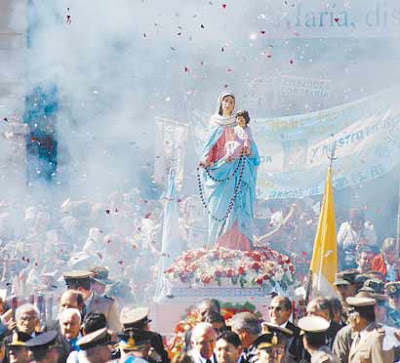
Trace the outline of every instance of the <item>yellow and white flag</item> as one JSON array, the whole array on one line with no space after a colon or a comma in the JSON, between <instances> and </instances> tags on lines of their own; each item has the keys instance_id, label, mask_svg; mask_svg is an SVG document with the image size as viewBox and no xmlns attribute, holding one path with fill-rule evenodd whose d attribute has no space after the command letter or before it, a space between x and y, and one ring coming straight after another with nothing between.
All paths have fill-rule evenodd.
<instances>
[{"instance_id":1,"label":"yellow and white flag","mask_svg":"<svg viewBox=\"0 0 400 363\"><path fill-rule=\"evenodd\" d=\"M331 296L335 294L335 290L333 284L337 270L337 248L336 237L335 214L333 192L331 182L331 167L329 167L325 185L324 197L318 224L317 232L315 237L313 253L310 268L312 272L312 296Z\"/></svg>"}]
</instances>

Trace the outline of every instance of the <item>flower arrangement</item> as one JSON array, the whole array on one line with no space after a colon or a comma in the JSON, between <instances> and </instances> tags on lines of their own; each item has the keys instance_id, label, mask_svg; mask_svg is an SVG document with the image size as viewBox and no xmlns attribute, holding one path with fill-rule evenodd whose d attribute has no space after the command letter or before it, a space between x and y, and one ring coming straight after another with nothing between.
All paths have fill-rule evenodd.
<instances>
[{"instance_id":1,"label":"flower arrangement","mask_svg":"<svg viewBox=\"0 0 400 363\"><path fill-rule=\"evenodd\" d=\"M169 358L170 356L171 360L175 355L181 354L184 350L185 346L185 336L186 332L192 329L197 323L201 322L201 316L193 306L186 310L186 315L182 317L182 319L175 327L174 333L174 337L168 345ZM227 323L236 313L245 312L250 312L254 314L258 317L262 318L262 314L260 312L256 311L256 307L252 304L248 302L243 303L245 304L239 304L225 303L221 304L221 314Z\"/></svg>"},{"instance_id":2,"label":"flower arrangement","mask_svg":"<svg viewBox=\"0 0 400 363\"><path fill-rule=\"evenodd\" d=\"M172 283L182 283L191 286L220 286L225 285L245 287L257 287L268 290L274 287L278 284L281 289L285 290L295 282L295 269L289 257L267 247L262 248L250 251L232 250L221 247L216 247L207 250L205 248L187 251L175 260L173 265L169 269L165 271L165 277Z\"/></svg>"}]
</instances>

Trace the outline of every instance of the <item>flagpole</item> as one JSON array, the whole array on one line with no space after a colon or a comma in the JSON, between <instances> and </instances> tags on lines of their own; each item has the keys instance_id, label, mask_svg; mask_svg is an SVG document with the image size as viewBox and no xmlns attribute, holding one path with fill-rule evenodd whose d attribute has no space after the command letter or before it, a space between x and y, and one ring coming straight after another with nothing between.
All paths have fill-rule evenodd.
<instances>
[{"instance_id":1,"label":"flagpole","mask_svg":"<svg viewBox=\"0 0 400 363\"><path fill-rule=\"evenodd\" d=\"M400 256L400 167L399 169L399 181L398 200L398 204L397 221L396 240L396 256L398 260Z\"/></svg>"}]
</instances>

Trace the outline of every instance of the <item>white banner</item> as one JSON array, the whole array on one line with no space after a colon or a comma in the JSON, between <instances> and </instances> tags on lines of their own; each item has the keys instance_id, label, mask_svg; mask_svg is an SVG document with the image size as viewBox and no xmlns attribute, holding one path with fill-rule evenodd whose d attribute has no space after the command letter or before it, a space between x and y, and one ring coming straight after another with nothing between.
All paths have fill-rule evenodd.
<instances>
[{"instance_id":1,"label":"white banner","mask_svg":"<svg viewBox=\"0 0 400 363\"><path fill-rule=\"evenodd\" d=\"M172 162L174 162L176 167L176 189L180 190L183 182L185 146L188 133L188 125L171 120L162 118L156 118L155 156L154 167L154 181L159 184L164 185L166 184Z\"/></svg>"},{"instance_id":2,"label":"white banner","mask_svg":"<svg viewBox=\"0 0 400 363\"><path fill-rule=\"evenodd\" d=\"M389 90L357 101L330 109L308 114L271 119L251 120L250 126L260 154L260 162L257 183L259 197L278 198L302 197L323 194L323 186L331 152L334 147L336 160L333 165L333 185L336 190L365 182L382 176L400 162L400 105L397 98L400 90ZM197 149L199 153L204 140L204 132L207 118L199 112L195 112Z\"/></svg>"}]
</instances>

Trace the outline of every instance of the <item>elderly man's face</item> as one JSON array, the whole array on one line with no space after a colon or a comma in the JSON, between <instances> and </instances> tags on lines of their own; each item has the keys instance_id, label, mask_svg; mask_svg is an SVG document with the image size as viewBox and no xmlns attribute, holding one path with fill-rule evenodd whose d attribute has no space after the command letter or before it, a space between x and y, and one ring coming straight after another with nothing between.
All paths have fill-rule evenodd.
<instances>
[{"instance_id":1,"label":"elderly man's face","mask_svg":"<svg viewBox=\"0 0 400 363\"><path fill-rule=\"evenodd\" d=\"M10 363L27 363L31 361L30 358L29 350L27 348L23 347L9 347L9 359Z\"/></svg>"},{"instance_id":2,"label":"elderly man's face","mask_svg":"<svg viewBox=\"0 0 400 363\"><path fill-rule=\"evenodd\" d=\"M270 305L268 309L270 321L274 324L279 325L281 325L288 321L289 318L291 314L291 310L286 310L284 304L284 299L280 297L276 297L271 300L271 301Z\"/></svg>"},{"instance_id":3,"label":"elderly man's face","mask_svg":"<svg viewBox=\"0 0 400 363\"><path fill-rule=\"evenodd\" d=\"M27 311L23 313L22 314L16 322L17 328L19 331L25 333L29 335L32 335L35 330L39 325L39 320L35 310L30 310L32 311Z\"/></svg>"},{"instance_id":4,"label":"elderly man's face","mask_svg":"<svg viewBox=\"0 0 400 363\"><path fill-rule=\"evenodd\" d=\"M219 339L216 343L215 350L216 357L218 363L235 363L237 362L242 351L240 347L236 348L233 344L228 343L227 341L223 339Z\"/></svg>"},{"instance_id":5,"label":"elderly man's face","mask_svg":"<svg viewBox=\"0 0 400 363\"><path fill-rule=\"evenodd\" d=\"M213 355L213 351L215 347L215 338L216 340L214 329L210 329L203 332L195 337L194 338L192 343L194 348L195 349L196 349L203 358L208 359Z\"/></svg>"},{"instance_id":6,"label":"elderly man's face","mask_svg":"<svg viewBox=\"0 0 400 363\"><path fill-rule=\"evenodd\" d=\"M62 319L60 319L60 329L61 333L66 339L70 340L75 338L78 336L80 328L80 320L78 316L74 315L69 315L71 316L62 317Z\"/></svg>"}]
</instances>

